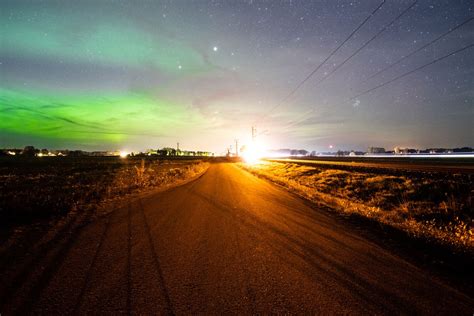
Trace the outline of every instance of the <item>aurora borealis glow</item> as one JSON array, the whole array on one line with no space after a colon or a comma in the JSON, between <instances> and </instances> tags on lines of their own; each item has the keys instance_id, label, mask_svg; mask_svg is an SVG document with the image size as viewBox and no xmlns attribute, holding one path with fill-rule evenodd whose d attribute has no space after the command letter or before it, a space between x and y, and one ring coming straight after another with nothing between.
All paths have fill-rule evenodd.
<instances>
[{"instance_id":1,"label":"aurora borealis glow","mask_svg":"<svg viewBox=\"0 0 474 316\"><path fill-rule=\"evenodd\" d=\"M248 1L244 2L228 1L137 1L1 1L0 84L0 147L32 146L53 148L112 149L126 148L134 150L172 146L178 141L186 148L221 152L238 137L243 142L250 138L250 126L283 98L313 68L377 5L379 1ZM322 85L314 88L315 82L339 63L411 1L387 1L382 10L329 63L292 98L258 126L266 143L273 148L298 147L323 151L330 144L342 149L363 149L369 146L473 146L474 96L474 51L467 51L350 103L347 98L379 81L363 84L360 79L366 77L474 14L472 1L454 1L420 1L410 13ZM386 74L386 79L474 41L474 22L469 24ZM289 127L290 123L308 111L308 120Z\"/></svg>"}]
</instances>

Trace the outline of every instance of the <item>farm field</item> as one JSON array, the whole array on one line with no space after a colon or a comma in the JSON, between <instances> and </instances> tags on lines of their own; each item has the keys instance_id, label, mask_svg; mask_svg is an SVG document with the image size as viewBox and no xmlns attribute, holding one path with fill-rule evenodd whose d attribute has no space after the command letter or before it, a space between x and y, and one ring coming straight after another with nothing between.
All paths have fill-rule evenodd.
<instances>
[{"instance_id":1,"label":"farm field","mask_svg":"<svg viewBox=\"0 0 474 316\"><path fill-rule=\"evenodd\" d=\"M57 221L65 216L69 216L79 213L92 213L102 204L137 193L164 187L182 182L199 174L207 169L209 163L196 159L177 159L173 160L107 157L61 157L21 158L5 157L0 160L0 216L1 220L0 228L2 245L12 235L20 235L26 231L42 230L53 225Z\"/></svg>"},{"instance_id":2,"label":"farm field","mask_svg":"<svg viewBox=\"0 0 474 316\"><path fill-rule=\"evenodd\" d=\"M334 158L325 160L272 160L253 165L240 164L243 168L257 175L268 179L313 202L324 204L337 211L346 214L356 214L396 228L414 236L425 238L458 250L469 251L474 250L474 173L469 171L472 166L464 161L446 164L432 162L425 165L408 160L395 162L352 162L347 160Z\"/></svg>"},{"instance_id":3,"label":"farm field","mask_svg":"<svg viewBox=\"0 0 474 316\"><path fill-rule=\"evenodd\" d=\"M346 170L364 170L370 172L377 172L380 170L385 173L411 171L434 172L474 173L474 156L450 158L440 158L434 155L432 157L394 156L366 157L368 156L340 157L313 157L293 158L269 159L269 161L282 162L294 162L299 164L312 166L319 165L331 166L337 169Z\"/></svg>"}]
</instances>

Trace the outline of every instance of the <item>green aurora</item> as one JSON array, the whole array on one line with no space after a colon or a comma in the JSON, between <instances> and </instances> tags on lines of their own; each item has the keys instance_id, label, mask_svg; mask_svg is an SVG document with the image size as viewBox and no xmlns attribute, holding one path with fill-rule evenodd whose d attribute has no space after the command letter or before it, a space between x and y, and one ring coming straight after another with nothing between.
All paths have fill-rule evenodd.
<instances>
[{"instance_id":1,"label":"green aurora","mask_svg":"<svg viewBox=\"0 0 474 316\"><path fill-rule=\"evenodd\" d=\"M251 140L251 127L256 124L260 141L270 148L302 148L324 152L333 148L349 150L365 150L370 146L392 148L396 146L416 148L473 146L474 86L474 61L472 49L452 56L354 100L353 95L471 43L474 33L473 21L371 80L365 79L471 17L474 9L471 1L457 0L418 4L326 80L320 81L404 8L398 1L386 2L381 10L319 70L288 99L288 94L340 44L374 7L376 1L357 1L345 6L338 1L162 1L58 1L0 0L0 147L22 147L28 145L49 149L120 150L143 150L181 144L182 148L223 153L238 138L242 146Z\"/></svg>"},{"instance_id":2,"label":"green aurora","mask_svg":"<svg viewBox=\"0 0 474 316\"><path fill-rule=\"evenodd\" d=\"M154 146L172 130L186 129L188 124L198 124L199 114L188 113L183 100L175 101L164 94L166 87L184 77L196 77L212 72L216 67L205 60L200 52L174 37L156 31L152 33L112 14L105 19L90 11L83 13L69 13L26 7L21 10L1 10L1 42L0 51L3 56L14 56L18 59L62 64L67 77L68 65L85 65L90 68L99 67L139 73L152 70L164 79L159 86L128 89L114 88L100 88L101 83L92 81L86 88L79 84L75 88L73 79L65 89L61 85L62 78L54 78L53 84L43 84L35 78L28 78L29 69L1 77L0 102L0 134L9 136L14 135L43 140L48 144L54 144L55 139L61 144L85 148L119 147L139 138L147 138ZM7 138L1 137L4 146L15 146ZM182 123L185 117L187 124Z\"/></svg>"},{"instance_id":3,"label":"green aurora","mask_svg":"<svg viewBox=\"0 0 474 316\"><path fill-rule=\"evenodd\" d=\"M180 72L179 65L187 72L200 72L209 70L211 67L203 60L198 52L175 39L168 38L159 34L152 34L141 31L132 25L126 25L122 22L113 20L106 22L102 21L89 26L82 26L80 32L74 33L65 32L64 29L72 28L81 21L75 21L78 17L71 20L66 15L60 18L54 15L47 15L35 23L35 29L24 23L10 20L2 16L2 46L2 50L7 53L12 53L27 56L42 56L62 60L127 67L154 67L158 70L174 73Z\"/></svg>"},{"instance_id":4,"label":"green aurora","mask_svg":"<svg viewBox=\"0 0 474 316\"><path fill-rule=\"evenodd\" d=\"M165 135L155 134L168 130L173 126L180 125L180 120L185 114L178 111L176 106L172 106L167 101L153 99L149 96L136 94L101 96L79 95L61 95L57 93L45 96L44 92L24 93L1 89L0 119L3 123L1 127L2 131L28 135L36 135L46 138L57 138L71 140L79 144L90 140L92 134L95 141L100 143L107 142L120 144L130 136L143 136L158 137Z\"/></svg>"}]
</instances>

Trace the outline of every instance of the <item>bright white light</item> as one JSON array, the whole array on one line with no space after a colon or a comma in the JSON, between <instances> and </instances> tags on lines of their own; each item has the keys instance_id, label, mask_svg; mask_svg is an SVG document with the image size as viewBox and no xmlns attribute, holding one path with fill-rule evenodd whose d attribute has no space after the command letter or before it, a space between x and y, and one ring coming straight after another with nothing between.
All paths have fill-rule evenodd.
<instances>
[{"instance_id":1,"label":"bright white light","mask_svg":"<svg viewBox=\"0 0 474 316\"><path fill-rule=\"evenodd\" d=\"M253 144L248 145L242 153L242 156L246 163L250 164L254 164L258 163L261 158L263 158L263 153L261 149L255 144L251 143Z\"/></svg>"},{"instance_id":2,"label":"bright white light","mask_svg":"<svg viewBox=\"0 0 474 316\"><path fill-rule=\"evenodd\" d=\"M216 46L214 46L213 49L214 52L217 52L218 51L218 47Z\"/></svg>"},{"instance_id":3,"label":"bright white light","mask_svg":"<svg viewBox=\"0 0 474 316\"><path fill-rule=\"evenodd\" d=\"M120 151L120 154L119 154L121 158L126 158L129 154L129 153L124 151Z\"/></svg>"}]
</instances>

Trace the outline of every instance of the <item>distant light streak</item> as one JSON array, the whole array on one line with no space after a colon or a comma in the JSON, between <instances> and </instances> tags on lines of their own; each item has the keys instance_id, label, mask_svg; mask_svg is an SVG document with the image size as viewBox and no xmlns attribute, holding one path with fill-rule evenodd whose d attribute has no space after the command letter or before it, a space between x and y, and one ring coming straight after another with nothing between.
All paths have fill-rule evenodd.
<instances>
[{"instance_id":1,"label":"distant light streak","mask_svg":"<svg viewBox=\"0 0 474 316\"><path fill-rule=\"evenodd\" d=\"M363 156L359 156L361 157L376 158L470 158L474 158L474 153L454 154L439 154L433 153L435 154L384 154L370 155L366 154Z\"/></svg>"}]
</instances>

